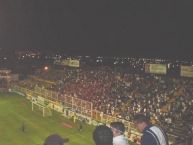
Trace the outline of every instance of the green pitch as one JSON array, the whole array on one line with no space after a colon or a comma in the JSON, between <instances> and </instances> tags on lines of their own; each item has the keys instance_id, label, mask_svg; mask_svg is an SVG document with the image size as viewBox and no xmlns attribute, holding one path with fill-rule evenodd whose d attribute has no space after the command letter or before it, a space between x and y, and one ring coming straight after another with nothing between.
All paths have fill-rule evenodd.
<instances>
[{"instance_id":1,"label":"green pitch","mask_svg":"<svg viewBox=\"0 0 193 145\"><path fill-rule=\"evenodd\" d=\"M48 135L56 133L60 135L65 138L69 138L70 142L66 145L94 145L92 138L92 132L94 128L93 126L85 125L84 124L83 129L80 133L78 130L78 124L74 124L72 121L65 118L58 113L54 111L51 117L42 117L42 111L33 111L32 113L31 107L31 103L24 97L16 94L10 93L0 93L0 145L43 145L44 140ZM25 127L25 129L23 133L23 123Z\"/></svg>"}]
</instances>

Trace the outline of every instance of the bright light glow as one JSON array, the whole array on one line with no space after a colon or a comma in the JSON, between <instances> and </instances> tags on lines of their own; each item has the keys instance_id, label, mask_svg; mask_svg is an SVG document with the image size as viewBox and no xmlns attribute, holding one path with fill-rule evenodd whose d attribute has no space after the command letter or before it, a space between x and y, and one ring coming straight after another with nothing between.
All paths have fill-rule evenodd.
<instances>
[{"instance_id":1,"label":"bright light glow","mask_svg":"<svg viewBox=\"0 0 193 145\"><path fill-rule=\"evenodd\" d=\"M48 66L46 66L45 65L44 70L48 70Z\"/></svg>"}]
</instances>

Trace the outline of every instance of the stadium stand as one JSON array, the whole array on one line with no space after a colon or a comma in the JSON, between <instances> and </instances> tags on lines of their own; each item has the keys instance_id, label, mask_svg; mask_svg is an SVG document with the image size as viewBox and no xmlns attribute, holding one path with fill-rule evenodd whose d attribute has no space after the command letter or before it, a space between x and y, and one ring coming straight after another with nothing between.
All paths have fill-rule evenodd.
<instances>
[{"instance_id":1,"label":"stadium stand","mask_svg":"<svg viewBox=\"0 0 193 145\"><path fill-rule=\"evenodd\" d=\"M164 127L168 132L174 136L176 140L185 141L192 135L193 127L193 83L193 79L188 79L180 77L170 77L161 75L145 74L131 74L124 71L117 71L109 67L99 67L95 68L83 68L85 69L77 68L66 68L62 71L52 69L52 70L45 72L45 71L36 73L36 75L19 83L20 86L30 89L34 89L38 87L58 92L57 100L62 101L64 100L65 96L69 96L85 100L93 103L93 108L105 114L113 116L130 121L132 121L135 114L142 113L151 117L152 122ZM52 82L54 83L47 83Z\"/></svg>"}]
</instances>

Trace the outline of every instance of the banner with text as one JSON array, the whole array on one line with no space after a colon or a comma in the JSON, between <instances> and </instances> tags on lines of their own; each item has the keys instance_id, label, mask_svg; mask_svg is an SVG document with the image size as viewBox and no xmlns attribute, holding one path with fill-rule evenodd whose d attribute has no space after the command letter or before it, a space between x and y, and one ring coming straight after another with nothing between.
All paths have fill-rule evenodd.
<instances>
[{"instance_id":1,"label":"banner with text","mask_svg":"<svg viewBox=\"0 0 193 145\"><path fill-rule=\"evenodd\" d=\"M166 74L167 72L167 68L166 64L145 64L145 72L147 73L162 74Z\"/></svg>"},{"instance_id":2,"label":"banner with text","mask_svg":"<svg viewBox=\"0 0 193 145\"><path fill-rule=\"evenodd\" d=\"M184 77L193 77L193 66L185 66L181 65L181 68L180 75Z\"/></svg>"},{"instance_id":3,"label":"banner with text","mask_svg":"<svg viewBox=\"0 0 193 145\"><path fill-rule=\"evenodd\" d=\"M54 64L66 66L73 67L80 67L80 61L77 59L63 59L61 60L56 60L55 59Z\"/></svg>"}]
</instances>

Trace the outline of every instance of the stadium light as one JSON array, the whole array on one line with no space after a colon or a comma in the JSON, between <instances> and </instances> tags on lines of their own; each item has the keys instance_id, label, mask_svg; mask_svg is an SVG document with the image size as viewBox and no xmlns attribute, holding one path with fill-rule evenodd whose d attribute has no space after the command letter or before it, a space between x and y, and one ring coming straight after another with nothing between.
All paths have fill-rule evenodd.
<instances>
[{"instance_id":1,"label":"stadium light","mask_svg":"<svg viewBox=\"0 0 193 145\"><path fill-rule=\"evenodd\" d=\"M48 70L48 66L45 66L44 69L46 72Z\"/></svg>"}]
</instances>

